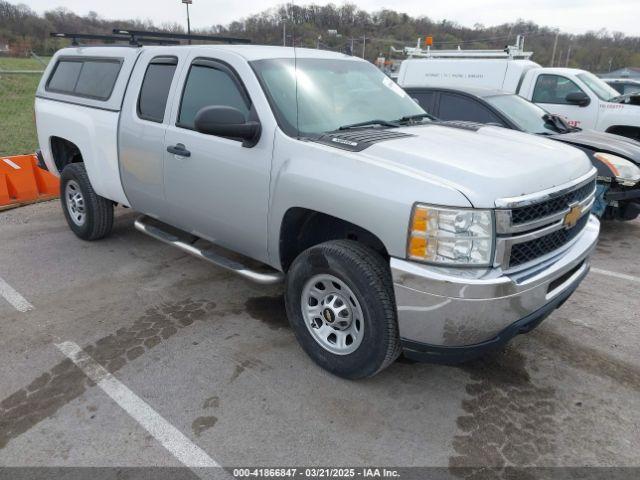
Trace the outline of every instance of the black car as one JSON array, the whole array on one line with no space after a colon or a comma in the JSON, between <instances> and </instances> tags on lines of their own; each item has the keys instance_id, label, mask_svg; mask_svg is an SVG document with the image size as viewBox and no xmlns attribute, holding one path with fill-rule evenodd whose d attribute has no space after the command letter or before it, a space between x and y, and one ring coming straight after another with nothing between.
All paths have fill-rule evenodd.
<instances>
[{"instance_id":1,"label":"black car","mask_svg":"<svg viewBox=\"0 0 640 480\"><path fill-rule=\"evenodd\" d=\"M628 220L635 219L640 213L640 142L622 136L590 130L584 130L568 125L561 117L549 113L537 105L517 95L490 89L466 88L422 87L405 89L425 110L442 121L462 121L494 125L534 134L543 135L551 139L570 144L584 151L589 157L598 171L598 197L593 212L601 217Z\"/></svg>"}]
</instances>

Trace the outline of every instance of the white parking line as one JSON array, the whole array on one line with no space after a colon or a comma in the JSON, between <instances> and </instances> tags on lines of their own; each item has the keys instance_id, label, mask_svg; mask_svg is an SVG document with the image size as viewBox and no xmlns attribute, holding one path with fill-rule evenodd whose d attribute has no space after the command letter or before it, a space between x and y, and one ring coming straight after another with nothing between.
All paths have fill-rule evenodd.
<instances>
[{"instance_id":1,"label":"white parking line","mask_svg":"<svg viewBox=\"0 0 640 480\"><path fill-rule=\"evenodd\" d=\"M21 295L14 289L5 281L0 277L0 295L16 309L21 312L26 312L34 309L33 305L32 305Z\"/></svg>"},{"instance_id":2,"label":"white parking line","mask_svg":"<svg viewBox=\"0 0 640 480\"><path fill-rule=\"evenodd\" d=\"M608 276L625 280L640 283L640 278L631 275L619 273L601 269L595 268L591 268L591 272L602 275Z\"/></svg>"},{"instance_id":3,"label":"white parking line","mask_svg":"<svg viewBox=\"0 0 640 480\"><path fill-rule=\"evenodd\" d=\"M66 341L55 346L72 361L89 378L146 430L167 450L186 466L192 469L197 469L207 467L221 467L207 453L193 443L183 434L166 420L144 401L136 395L85 352L75 343ZM199 476L205 472L193 470Z\"/></svg>"}]
</instances>

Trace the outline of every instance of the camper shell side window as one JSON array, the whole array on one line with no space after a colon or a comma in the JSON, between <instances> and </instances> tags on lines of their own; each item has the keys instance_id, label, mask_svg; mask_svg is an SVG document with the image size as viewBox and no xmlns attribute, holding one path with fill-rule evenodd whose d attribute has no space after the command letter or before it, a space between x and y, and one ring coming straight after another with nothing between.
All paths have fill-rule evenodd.
<instances>
[{"instance_id":1,"label":"camper shell side window","mask_svg":"<svg viewBox=\"0 0 640 480\"><path fill-rule=\"evenodd\" d=\"M60 57L47 81L45 91L104 101L110 98L115 86L122 64L122 59L112 58L82 57Z\"/></svg>"}]
</instances>

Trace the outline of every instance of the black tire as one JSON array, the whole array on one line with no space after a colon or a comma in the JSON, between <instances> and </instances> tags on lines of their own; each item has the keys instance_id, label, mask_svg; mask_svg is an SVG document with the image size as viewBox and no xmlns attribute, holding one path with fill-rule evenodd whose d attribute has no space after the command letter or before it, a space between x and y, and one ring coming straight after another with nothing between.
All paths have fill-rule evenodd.
<instances>
[{"instance_id":1,"label":"black tire","mask_svg":"<svg viewBox=\"0 0 640 480\"><path fill-rule=\"evenodd\" d=\"M358 379L373 376L394 362L401 352L393 287L389 266L382 256L368 247L351 240L338 240L326 242L310 248L299 255L293 262L287 275L285 299L288 317L297 338L303 349L319 366L340 377L351 379ZM356 297L364 316L364 334L361 342L354 352L346 354L335 354L326 349L315 340L306 324L302 309L302 295L305 285L313 276L327 274L338 278L348 286Z\"/></svg>"},{"instance_id":2,"label":"black tire","mask_svg":"<svg viewBox=\"0 0 640 480\"><path fill-rule=\"evenodd\" d=\"M108 236L112 230L114 219L114 211L113 202L96 194L91 184L83 163L73 163L67 165L63 170L60 179L62 208L69 227L79 238L89 241L98 240ZM66 189L71 181L78 186L84 201L84 220L79 224L72 220L67 200Z\"/></svg>"}]
</instances>

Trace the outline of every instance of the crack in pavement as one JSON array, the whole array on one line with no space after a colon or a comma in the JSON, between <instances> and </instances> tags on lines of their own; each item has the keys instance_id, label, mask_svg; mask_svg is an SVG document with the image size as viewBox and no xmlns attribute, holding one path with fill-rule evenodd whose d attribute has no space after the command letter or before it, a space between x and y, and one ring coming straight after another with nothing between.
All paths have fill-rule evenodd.
<instances>
[{"instance_id":1,"label":"crack in pavement","mask_svg":"<svg viewBox=\"0 0 640 480\"><path fill-rule=\"evenodd\" d=\"M457 424L461 432L453 438L453 446L456 454L449 459L450 472L461 478L505 478L512 466L533 466L541 464L553 464L553 454L556 448L555 442L556 422L554 418L556 411L555 389L534 384L525 368L525 357L513 348L508 348L503 352L496 352L460 367L470 375L471 382L466 386L466 391L472 397L461 402L465 415L458 417Z\"/></svg>"}]
</instances>

